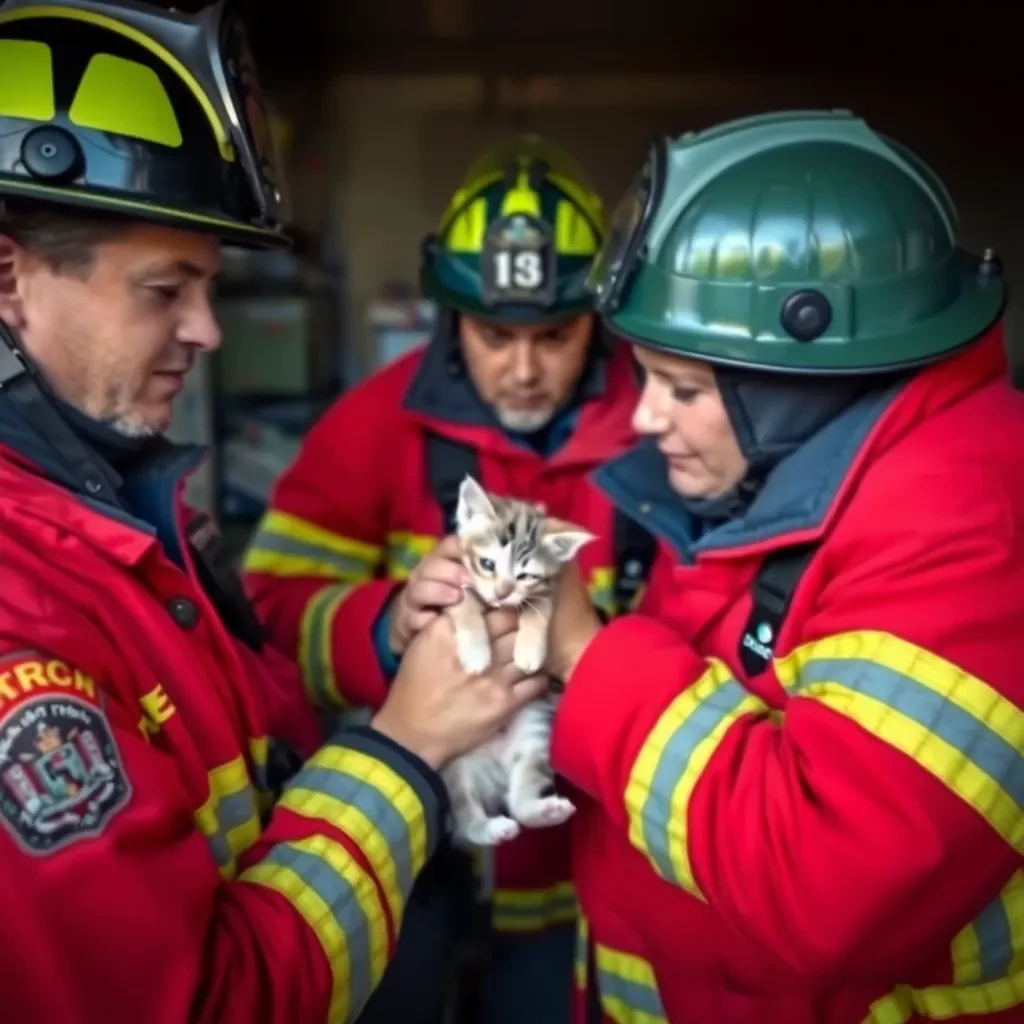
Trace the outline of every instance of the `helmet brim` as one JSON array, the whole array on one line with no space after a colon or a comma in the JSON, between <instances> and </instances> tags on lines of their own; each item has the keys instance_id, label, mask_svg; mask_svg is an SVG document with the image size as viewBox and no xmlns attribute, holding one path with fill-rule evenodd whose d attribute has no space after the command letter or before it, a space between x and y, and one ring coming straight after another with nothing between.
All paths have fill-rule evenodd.
<instances>
[{"instance_id":1,"label":"helmet brim","mask_svg":"<svg viewBox=\"0 0 1024 1024\"><path fill-rule=\"evenodd\" d=\"M287 233L204 212L173 208L96 192L87 192L16 179L0 178L0 200L8 197L42 207L104 214L145 223L153 223L216 236L224 243L251 249L277 249L290 248L294 242Z\"/></svg>"}]
</instances>

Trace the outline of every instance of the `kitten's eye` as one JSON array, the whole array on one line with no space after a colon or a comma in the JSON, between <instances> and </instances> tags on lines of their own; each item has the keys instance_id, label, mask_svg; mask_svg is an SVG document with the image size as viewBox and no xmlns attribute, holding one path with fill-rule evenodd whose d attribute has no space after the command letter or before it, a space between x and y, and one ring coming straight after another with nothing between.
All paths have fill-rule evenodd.
<instances>
[{"instance_id":1,"label":"kitten's eye","mask_svg":"<svg viewBox=\"0 0 1024 1024\"><path fill-rule=\"evenodd\" d=\"M516 579L522 581L532 580L536 580L540 578L538 575L533 573L523 571L518 573L517 574Z\"/></svg>"},{"instance_id":2,"label":"kitten's eye","mask_svg":"<svg viewBox=\"0 0 1024 1024\"><path fill-rule=\"evenodd\" d=\"M489 572L494 572L496 568L496 564L492 559L486 558L479 558L479 564L482 571Z\"/></svg>"}]
</instances>

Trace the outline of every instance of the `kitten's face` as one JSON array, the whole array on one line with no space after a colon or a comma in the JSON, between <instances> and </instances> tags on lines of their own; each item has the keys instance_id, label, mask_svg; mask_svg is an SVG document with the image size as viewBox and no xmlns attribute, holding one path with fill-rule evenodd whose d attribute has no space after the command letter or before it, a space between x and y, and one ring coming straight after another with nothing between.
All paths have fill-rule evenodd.
<instances>
[{"instance_id":1,"label":"kitten's face","mask_svg":"<svg viewBox=\"0 0 1024 1024\"><path fill-rule=\"evenodd\" d=\"M536 507L526 502L488 495L472 477L467 476L460 487L457 521L464 563L473 578L473 588L484 603L492 606L521 607L532 597L549 591L562 566L573 558L583 545L594 538L590 533L546 516Z\"/></svg>"}]
</instances>

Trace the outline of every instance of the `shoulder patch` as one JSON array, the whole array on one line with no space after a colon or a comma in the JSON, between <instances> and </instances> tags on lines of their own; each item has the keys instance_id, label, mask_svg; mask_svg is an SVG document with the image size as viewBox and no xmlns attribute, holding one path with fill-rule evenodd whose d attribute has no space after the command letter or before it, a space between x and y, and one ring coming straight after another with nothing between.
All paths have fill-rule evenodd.
<instances>
[{"instance_id":1,"label":"shoulder patch","mask_svg":"<svg viewBox=\"0 0 1024 1024\"><path fill-rule=\"evenodd\" d=\"M36 855L51 854L77 841L100 834L113 815L126 804L132 792L112 730L99 708L71 694L56 693L29 698L0 716L0 825L6 828L26 852Z\"/></svg>"},{"instance_id":2,"label":"shoulder patch","mask_svg":"<svg viewBox=\"0 0 1024 1024\"><path fill-rule=\"evenodd\" d=\"M0 654L0 719L4 718L22 701L41 694L58 695L62 693L82 698L94 705L99 699L95 681L88 675L62 661L35 650L26 649Z\"/></svg>"}]
</instances>

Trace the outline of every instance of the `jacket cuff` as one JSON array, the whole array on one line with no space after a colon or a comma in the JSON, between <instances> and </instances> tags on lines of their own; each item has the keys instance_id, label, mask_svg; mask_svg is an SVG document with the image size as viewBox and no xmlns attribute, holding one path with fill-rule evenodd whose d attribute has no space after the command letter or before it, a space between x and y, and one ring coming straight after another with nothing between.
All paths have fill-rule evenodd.
<instances>
[{"instance_id":1,"label":"jacket cuff","mask_svg":"<svg viewBox=\"0 0 1024 1024\"><path fill-rule=\"evenodd\" d=\"M619 617L599 631L584 652L566 683L555 718L552 740L552 764L556 772L618 816L623 814L623 789L634 759L665 706L697 676L702 663L675 631L647 617L631 614ZM658 672L658 678L644 676L645 661L664 667L667 652L678 672Z\"/></svg>"},{"instance_id":2,"label":"jacket cuff","mask_svg":"<svg viewBox=\"0 0 1024 1024\"><path fill-rule=\"evenodd\" d=\"M394 771L413 791L422 807L427 829L426 859L428 859L442 838L449 830L450 805L447 790L439 774L416 755L370 726L358 726L341 729L332 738L332 743L366 754Z\"/></svg>"},{"instance_id":3,"label":"jacket cuff","mask_svg":"<svg viewBox=\"0 0 1024 1024\"><path fill-rule=\"evenodd\" d=\"M399 660L390 648L389 643L389 636L391 620L391 611L394 601L401 588L392 591L373 624L372 636L379 667L386 683L390 684L398 670Z\"/></svg>"}]
</instances>

